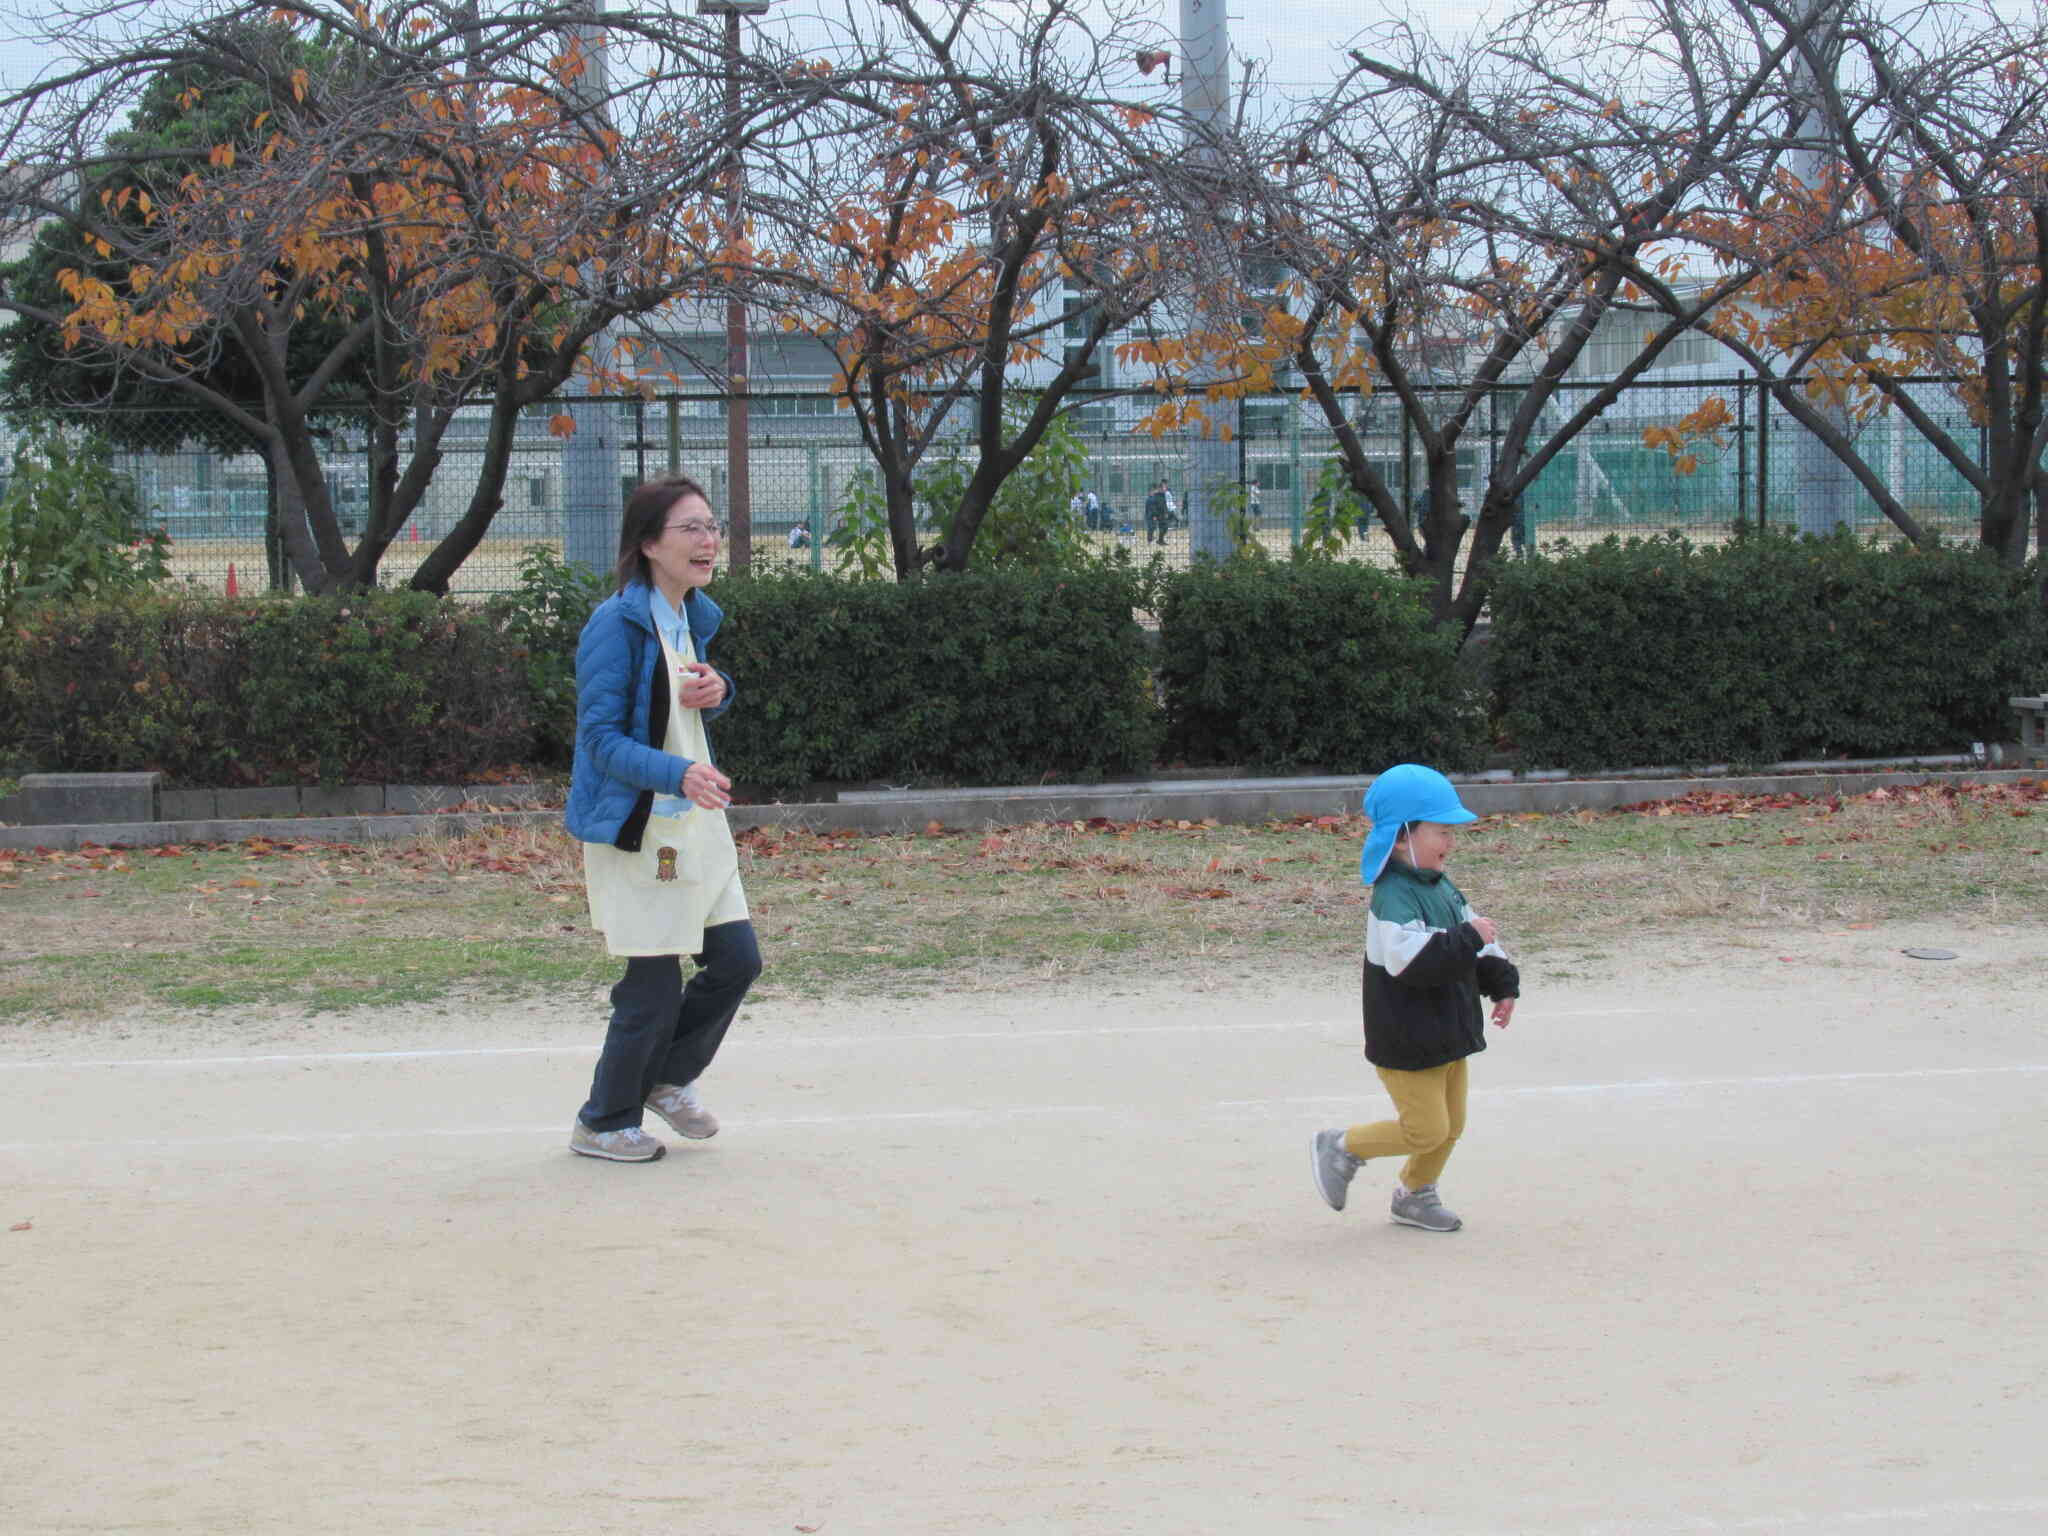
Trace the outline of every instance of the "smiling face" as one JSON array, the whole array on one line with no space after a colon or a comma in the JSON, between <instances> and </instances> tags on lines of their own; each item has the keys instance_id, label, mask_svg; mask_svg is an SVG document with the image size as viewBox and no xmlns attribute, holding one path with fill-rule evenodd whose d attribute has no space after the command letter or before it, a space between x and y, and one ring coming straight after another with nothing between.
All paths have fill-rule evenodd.
<instances>
[{"instance_id":1,"label":"smiling face","mask_svg":"<svg viewBox=\"0 0 2048 1536\"><path fill-rule=\"evenodd\" d=\"M688 492L669 505L660 534L643 541L640 547L659 589L673 603L679 604L691 589L703 587L713 578L720 541L717 522L706 499Z\"/></svg>"},{"instance_id":2,"label":"smiling face","mask_svg":"<svg viewBox=\"0 0 2048 1536\"><path fill-rule=\"evenodd\" d=\"M1397 841L1396 851L1415 869L1441 871L1455 846L1456 835L1453 828L1443 823L1421 821L1410 824L1404 837Z\"/></svg>"}]
</instances>

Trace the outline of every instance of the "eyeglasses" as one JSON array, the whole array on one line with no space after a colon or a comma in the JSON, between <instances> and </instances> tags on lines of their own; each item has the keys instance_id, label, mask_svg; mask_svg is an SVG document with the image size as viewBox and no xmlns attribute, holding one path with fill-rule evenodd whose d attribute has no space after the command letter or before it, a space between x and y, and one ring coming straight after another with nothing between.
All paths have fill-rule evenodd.
<instances>
[{"instance_id":1,"label":"eyeglasses","mask_svg":"<svg viewBox=\"0 0 2048 1536\"><path fill-rule=\"evenodd\" d=\"M722 538L724 534L723 524L716 522L684 521L664 526L663 532L680 531L692 537L708 537L716 539Z\"/></svg>"}]
</instances>

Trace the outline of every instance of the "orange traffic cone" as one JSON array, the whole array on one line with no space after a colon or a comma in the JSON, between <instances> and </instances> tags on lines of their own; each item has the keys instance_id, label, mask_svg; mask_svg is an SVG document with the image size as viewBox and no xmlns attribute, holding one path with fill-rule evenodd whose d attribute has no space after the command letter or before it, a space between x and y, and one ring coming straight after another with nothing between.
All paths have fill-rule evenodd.
<instances>
[{"instance_id":1,"label":"orange traffic cone","mask_svg":"<svg viewBox=\"0 0 2048 1536\"><path fill-rule=\"evenodd\" d=\"M234 564L230 561L227 570L225 593L229 597L235 597L239 595L238 583Z\"/></svg>"}]
</instances>

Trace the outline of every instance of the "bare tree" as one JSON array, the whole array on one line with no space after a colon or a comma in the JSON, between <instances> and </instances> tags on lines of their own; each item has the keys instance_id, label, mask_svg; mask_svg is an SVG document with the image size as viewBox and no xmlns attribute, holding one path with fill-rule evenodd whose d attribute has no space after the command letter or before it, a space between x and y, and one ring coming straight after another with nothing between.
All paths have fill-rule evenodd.
<instances>
[{"instance_id":1,"label":"bare tree","mask_svg":"<svg viewBox=\"0 0 2048 1536\"><path fill-rule=\"evenodd\" d=\"M933 5L893 7L864 27L850 14L847 45L816 123L829 126L829 150L785 158L780 178L754 177L762 279L758 309L819 338L839 361L842 389L879 471L896 573L965 568L996 493L1096 373L1108 338L1169 294L1180 279L1182 136L1144 92L1135 57L1159 38L1117 10L1038 0L997 8L943 0ZM976 463L937 542L921 546L915 508L917 469L963 410Z\"/></svg>"},{"instance_id":2,"label":"bare tree","mask_svg":"<svg viewBox=\"0 0 2048 1536\"><path fill-rule=\"evenodd\" d=\"M9 187L12 220L65 220L100 257L102 270L70 274L67 306L46 309L9 294L0 304L54 329L69 345L168 386L241 426L277 469L286 552L308 590L368 584L438 470L448 426L462 405L487 397L492 409L482 468L463 515L413 575L412 585L441 591L498 511L519 415L582 370L617 387L622 359L590 351L607 327L714 285L726 227L713 217L728 143L760 112L773 119L791 100L786 81L749 97L742 122L723 110L725 69L714 30L658 10L604 17L603 37L630 57L631 69L601 72L589 4L483 7L475 2L399 6L375 15L339 0L265 0L164 17L145 5L75 3L52 11L51 26L71 25L75 63L0 101L0 155L38 170ZM168 70L190 76L193 96L230 84L264 105L234 142L220 144L166 196L147 189L144 164L108 141L141 84ZM371 468L368 525L350 548L329 495L317 418L345 370L367 381ZM216 388L214 362L233 351L259 379L255 403ZM318 318L324 340L312 356L292 343ZM104 191L96 206L69 195L83 178Z\"/></svg>"},{"instance_id":3,"label":"bare tree","mask_svg":"<svg viewBox=\"0 0 2048 1536\"><path fill-rule=\"evenodd\" d=\"M1545 5L1462 48L1401 27L1353 50L1348 74L1260 143L1241 174L1259 237L1246 245L1287 269L1289 302L1266 311L1260 335L1239 345L1296 367L1336 437L1338 459L1352 488L1388 531L1404 569L1430 583L1437 618L1469 631L1484 604L1487 576L1523 495L1548 463L1678 339L1752 285L1757 270L1730 255L1715 231L1768 193L1788 142L1782 96L1784 63L1822 11L1788 20L1740 0L1654 0L1641 6ZM1352 421L1353 396L1390 396L1420 455L1427 491L1411 509ZM1567 399L1561 390L1603 319L1640 319L1643 347L1599 388ZM1473 520L1457 504L1458 449L1510 386L1512 407L1498 433Z\"/></svg>"},{"instance_id":4,"label":"bare tree","mask_svg":"<svg viewBox=\"0 0 2048 1536\"><path fill-rule=\"evenodd\" d=\"M1766 274L1750 304L1717 315L1711 329L1769 382L1774 398L1828 447L1890 519L1917 541L1929 538L1906 497L1864 453L1855 428L1893 412L1978 495L1980 541L2014 564L2026 557L2030 506L2039 508L2036 547L2048 553L2048 503L2041 469L2048 428L2043 392L2048 356L2048 76L2048 22L2008 20L1995 6L1956 0L1900 15L1869 5L1844 5L1826 30L1803 38L1792 91L1805 93L1805 150L1816 169L1807 178L1783 178L1770 201L1723 237ZM1760 6L1782 28L1790 20L1781 2ZM1960 406L1969 428L1936 407L1945 400ZM1916 376L1954 379L1953 386L1915 382Z\"/></svg>"}]
</instances>

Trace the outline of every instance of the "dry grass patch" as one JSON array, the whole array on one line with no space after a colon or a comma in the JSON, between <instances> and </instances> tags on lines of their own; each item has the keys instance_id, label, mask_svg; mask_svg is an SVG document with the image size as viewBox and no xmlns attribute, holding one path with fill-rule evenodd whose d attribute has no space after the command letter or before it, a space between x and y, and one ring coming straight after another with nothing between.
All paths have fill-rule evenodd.
<instances>
[{"instance_id":1,"label":"dry grass patch","mask_svg":"<svg viewBox=\"0 0 2048 1536\"><path fill-rule=\"evenodd\" d=\"M139 1005L224 1006L253 1001L320 1008L466 994L601 993L617 968L587 924L579 848L556 826L499 826L471 833L365 846L263 841L220 847L0 855L0 1017L95 1017ZM742 870L768 962L763 997L980 988L1090 976L1146 980L1170 965L1186 976L1267 974L1352 962L1359 950L1366 895L1356 873L1364 819L1322 816L1249 827L1190 822L1078 822L893 836L759 829L741 835ZM2048 904L2048 787L2029 783L1968 790L1879 791L1843 800L1713 794L1628 812L1488 817L1463 831L1451 873L1537 969L1604 953L1637 932L1691 932L1737 941L1802 926L1872 924L1937 914L1962 926L2030 919Z\"/></svg>"}]
</instances>

